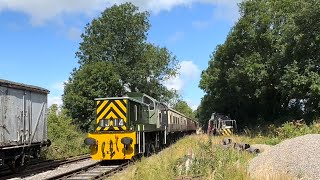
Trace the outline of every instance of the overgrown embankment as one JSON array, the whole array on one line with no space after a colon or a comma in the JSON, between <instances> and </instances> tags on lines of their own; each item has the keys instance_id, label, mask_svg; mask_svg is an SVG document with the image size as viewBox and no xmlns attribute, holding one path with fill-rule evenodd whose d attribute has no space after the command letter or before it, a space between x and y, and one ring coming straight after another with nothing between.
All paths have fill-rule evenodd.
<instances>
[{"instance_id":1,"label":"overgrown embankment","mask_svg":"<svg viewBox=\"0 0 320 180\"><path fill-rule=\"evenodd\" d=\"M78 127L72 124L72 119L68 116L66 114L63 109L60 113L57 107L58 106L54 105L50 107L48 115L48 138L52 142L51 146L45 149L42 154L42 157L46 159L58 159L83 154L88 152L88 147L84 146L83 141L85 138L86 134L81 131Z\"/></svg>"},{"instance_id":2,"label":"overgrown embankment","mask_svg":"<svg viewBox=\"0 0 320 180\"><path fill-rule=\"evenodd\" d=\"M271 125L262 127L258 127L252 130L248 129L244 130L244 135L248 137L249 138L253 138L265 144L274 145L286 139L292 138L303 135L310 134L319 134L320 132L320 119L319 119L317 120L316 120L312 123L308 125L302 120L303 121L297 121L287 122L283 124L279 127L274 126L276 125Z\"/></svg>"},{"instance_id":3,"label":"overgrown embankment","mask_svg":"<svg viewBox=\"0 0 320 180\"><path fill-rule=\"evenodd\" d=\"M216 144L220 143L221 137L215 137L211 138L206 135L191 135L193 136L188 136L180 140L175 144L159 153L148 158L143 158L133 166L129 167L126 171L116 175L111 179L168 179L173 180L175 177L187 175L193 177L198 177L201 179L244 179L247 177L246 172L247 161L254 157L253 155L245 152L236 151L229 149L223 149ZM191 157L193 162L188 165L187 159Z\"/></svg>"},{"instance_id":4,"label":"overgrown embankment","mask_svg":"<svg viewBox=\"0 0 320 180\"><path fill-rule=\"evenodd\" d=\"M159 153L148 158L143 158L133 166L131 166L126 170L114 176L112 179L118 180L125 179L166 179L171 180L181 176L197 177L201 179L249 179L247 168L251 159L252 159L256 156L245 151L239 151L232 149L225 149L220 146L223 137L210 137L206 135L191 135L180 140L175 144ZM277 144L283 140L307 134L316 133L320 133L320 123L314 123L309 126L302 124L298 125L293 123L286 123L279 127L269 127L269 134L265 134L258 131L252 131L246 130L247 134L243 136L235 136L231 137L234 142L242 142L251 144L268 144L272 145ZM290 179L290 177L285 174L281 174L281 179ZM188 161L188 159L192 159L192 162Z\"/></svg>"}]
</instances>

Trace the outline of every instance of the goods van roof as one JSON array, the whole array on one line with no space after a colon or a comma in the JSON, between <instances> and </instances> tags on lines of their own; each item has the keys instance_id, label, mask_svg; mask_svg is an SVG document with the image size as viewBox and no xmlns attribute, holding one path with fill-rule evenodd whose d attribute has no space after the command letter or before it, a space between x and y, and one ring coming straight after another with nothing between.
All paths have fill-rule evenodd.
<instances>
[{"instance_id":1,"label":"goods van roof","mask_svg":"<svg viewBox=\"0 0 320 180\"><path fill-rule=\"evenodd\" d=\"M7 87L16 89L32 91L32 92L36 92L45 94L49 94L50 91L46 89L36 86L24 84L23 83L19 83L15 82L2 79L0 79L0 87Z\"/></svg>"}]
</instances>

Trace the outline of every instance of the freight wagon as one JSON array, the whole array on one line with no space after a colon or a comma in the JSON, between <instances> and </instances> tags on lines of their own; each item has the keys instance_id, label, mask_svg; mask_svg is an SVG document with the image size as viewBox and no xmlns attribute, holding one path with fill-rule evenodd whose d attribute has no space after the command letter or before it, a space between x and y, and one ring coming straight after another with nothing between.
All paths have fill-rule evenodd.
<instances>
[{"instance_id":1,"label":"freight wagon","mask_svg":"<svg viewBox=\"0 0 320 180\"><path fill-rule=\"evenodd\" d=\"M15 172L22 170L28 159L39 157L41 147L50 145L50 142L47 138L47 96L49 91L43 88L9 81L0 79L0 165L7 165Z\"/></svg>"}]
</instances>

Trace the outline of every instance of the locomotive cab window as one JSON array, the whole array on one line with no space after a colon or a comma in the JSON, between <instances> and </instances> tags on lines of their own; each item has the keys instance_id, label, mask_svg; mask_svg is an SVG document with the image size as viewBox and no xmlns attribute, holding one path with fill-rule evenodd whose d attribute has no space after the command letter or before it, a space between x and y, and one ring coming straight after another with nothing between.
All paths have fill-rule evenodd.
<instances>
[{"instance_id":1,"label":"locomotive cab window","mask_svg":"<svg viewBox=\"0 0 320 180\"><path fill-rule=\"evenodd\" d=\"M141 105L140 104L131 102L130 107L130 120L133 122L138 121L140 121L138 122L143 121L143 116L142 116L144 112L141 110L143 109Z\"/></svg>"},{"instance_id":2,"label":"locomotive cab window","mask_svg":"<svg viewBox=\"0 0 320 180\"><path fill-rule=\"evenodd\" d=\"M149 105L149 110L154 110L155 106L154 101L149 98L145 96L144 95L143 100L144 103Z\"/></svg>"}]
</instances>

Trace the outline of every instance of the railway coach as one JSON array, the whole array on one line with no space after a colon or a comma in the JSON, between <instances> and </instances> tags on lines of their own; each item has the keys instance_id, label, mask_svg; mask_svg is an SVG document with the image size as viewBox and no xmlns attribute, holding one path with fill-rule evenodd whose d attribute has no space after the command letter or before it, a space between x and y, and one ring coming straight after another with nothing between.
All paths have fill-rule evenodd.
<instances>
[{"instance_id":1,"label":"railway coach","mask_svg":"<svg viewBox=\"0 0 320 180\"><path fill-rule=\"evenodd\" d=\"M129 160L138 155L149 155L155 152L159 149L168 145L184 135L194 133L197 127L197 122L192 119L145 94L133 92L124 97L119 97L99 98L95 99L96 107L96 128L94 132L88 134L88 137L84 140L85 144L89 145L92 159L97 160Z\"/></svg>"},{"instance_id":2,"label":"railway coach","mask_svg":"<svg viewBox=\"0 0 320 180\"><path fill-rule=\"evenodd\" d=\"M39 157L40 153L41 147L50 145L50 142L47 138L47 96L49 91L43 88L0 79L0 166L6 164L15 172L21 171L23 166L25 165L28 159L32 158Z\"/></svg>"}]
</instances>

